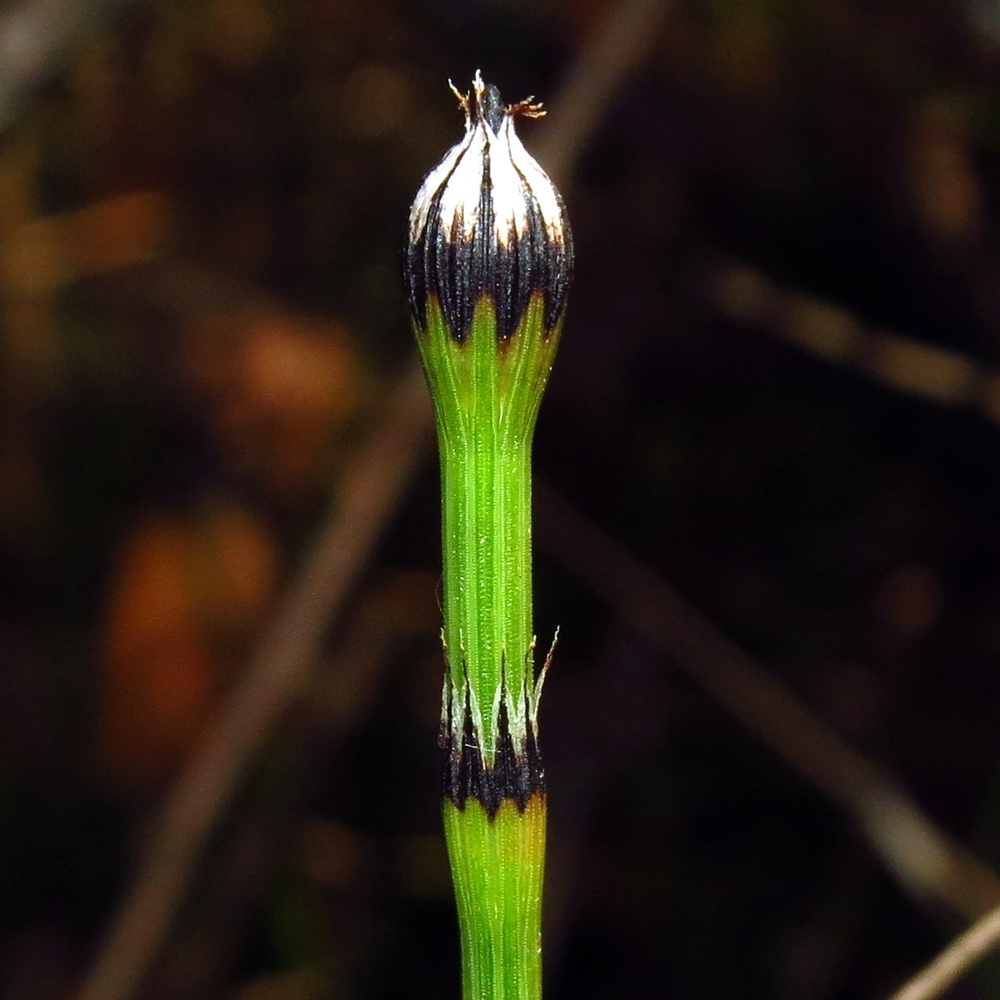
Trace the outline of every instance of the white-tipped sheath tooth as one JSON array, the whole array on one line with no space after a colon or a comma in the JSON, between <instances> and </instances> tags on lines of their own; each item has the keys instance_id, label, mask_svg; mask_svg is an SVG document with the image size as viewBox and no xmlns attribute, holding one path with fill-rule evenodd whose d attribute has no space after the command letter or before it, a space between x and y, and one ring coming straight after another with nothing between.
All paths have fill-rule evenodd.
<instances>
[{"instance_id":1,"label":"white-tipped sheath tooth","mask_svg":"<svg viewBox=\"0 0 1000 1000\"><path fill-rule=\"evenodd\" d=\"M446 670L444 680L442 694L442 715L441 713L442 724L453 718L451 710L453 706L452 685L450 675L450 671Z\"/></svg>"},{"instance_id":2,"label":"white-tipped sheath tooth","mask_svg":"<svg viewBox=\"0 0 1000 1000\"><path fill-rule=\"evenodd\" d=\"M493 733L498 735L500 732L500 716L501 702L506 700L505 684L502 680L494 692L492 711L492 729ZM484 757L488 760L494 760L496 746L491 746L488 751L484 747Z\"/></svg>"},{"instance_id":3,"label":"white-tipped sheath tooth","mask_svg":"<svg viewBox=\"0 0 1000 1000\"><path fill-rule=\"evenodd\" d=\"M538 730L538 713L540 700L545 679L552 662L558 642L560 628L556 627L551 645L537 678L532 685L530 698L532 727L537 738Z\"/></svg>"},{"instance_id":4,"label":"white-tipped sheath tooth","mask_svg":"<svg viewBox=\"0 0 1000 1000\"><path fill-rule=\"evenodd\" d=\"M463 711L459 713L460 722L456 722L457 729L452 729L456 734L458 745L462 745L464 741L464 708L465 701L467 697L472 723L474 741L485 759L492 759L493 747L486 748L483 743L483 733L482 716L475 688L466 677L464 682L462 695L463 701Z\"/></svg>"}]
</instances>

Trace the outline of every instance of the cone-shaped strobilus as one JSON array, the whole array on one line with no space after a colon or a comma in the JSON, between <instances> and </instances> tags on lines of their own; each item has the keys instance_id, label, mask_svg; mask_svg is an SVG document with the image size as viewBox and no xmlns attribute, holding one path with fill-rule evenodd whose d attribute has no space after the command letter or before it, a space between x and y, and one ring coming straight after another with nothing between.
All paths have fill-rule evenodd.
<instances>
[{"instance_id":1,"label":"cone-shaped strobilus","mask_svg":"<svg viewBox=\"0 0 1000 1000\"><path fill-rule=\"evenodd\" d=\"M530 456L534 425L560 335L573 263L571 236L562 201L550 179L523 146L514 131L514 119L543 114L531 100L505 106L496 87L485 85L477 72L470 95L455 94L465 115L465 136L425 178L411 210L404 269L415 330L435 408L441 463L443 515L445 677L440 741L443 752L444 822L460 921L464 1000L538 1000L541 993L540 919L545 840L545 784L538 744L538 702L547 661L537 673L532 625Z\"/></svg>"}]
</instances>

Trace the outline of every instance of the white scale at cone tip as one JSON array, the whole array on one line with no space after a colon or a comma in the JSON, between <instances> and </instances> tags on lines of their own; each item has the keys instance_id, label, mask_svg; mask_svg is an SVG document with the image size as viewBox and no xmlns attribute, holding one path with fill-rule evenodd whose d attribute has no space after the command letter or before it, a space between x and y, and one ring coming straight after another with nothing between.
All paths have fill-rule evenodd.
<instances>
[{"instance_id":1,"label":"white scale at cone tip","mask_svg":"<svg viewBox=\"0 0 1000 1000\"><path fill-rule=\"evenodd\" d=\"M538 163L527 151L516 134L513 124L515 117L536 117L542 114L541 106L530 103L531 99L503 108L499 129L494 131L485 109L488 89L477 69L471 94L462 95L451 85L465 114L465 135L428 174L419 188L410 213L409 234L412 243L422 236L434 198L440 193L439 216L441 230L446 240L471 240L479 223L484 175L488 166L496 241L504 249L525 234L529 226L529 206L533 198L544 225L548 239L559 246L565 242L563 213L555 186Z\"/></svg>"}]
</instances>

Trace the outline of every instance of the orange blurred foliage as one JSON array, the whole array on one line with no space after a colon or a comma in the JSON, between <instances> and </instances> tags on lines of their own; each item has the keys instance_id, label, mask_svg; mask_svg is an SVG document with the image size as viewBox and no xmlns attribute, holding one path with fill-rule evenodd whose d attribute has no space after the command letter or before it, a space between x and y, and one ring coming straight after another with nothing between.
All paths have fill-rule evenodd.
<instances>
[{"instance_id":1,"label":"orange blurred foliage","mask_svg":"<svg viewBox=\"0 0 1000 1000\"><path fill-rule=\"evenodd\" d=\"M331 435L357 407L361 392L356 362L345 329L329 322L310 323L273 308L254 312L218 313L199 318L190 327L182 366L209 408L209 426L227 462L257 479L279 503L297 503L326 479L321 459Z\"/></svg>"},{"instance_id":2,"label":"orange blurred foliage","mask_svg":"<svg viewBox=\"0 0 1000 1000\"><path fill-rule=\"evenodd\" d=\"M257 516L229 501L213 501L190 513L155 512L136 525L121 547L108 596L99 653L101 683L98 747L99 763L112 784L123 790L154 793L176 772L213 715L231 672L237 667L270 602L279 569L279 554L268 527Z\"/></svg>"},{"instance_id":3,"label":"orange blurred foliage","mask_svg":"<svg viewBox=\"0 0 1000 1000\"><path fill-rule=\"evenodd\" d=\"M0 259L0 281L9 294L36 295L54 290L86 275L105 272L147 261L155 257L164 247L170 227L170 207L167 199L161 192L135 192L102 200L77 211L60 215L34 217L11 232L5 241Z\"/></svg>"}]
</instances>

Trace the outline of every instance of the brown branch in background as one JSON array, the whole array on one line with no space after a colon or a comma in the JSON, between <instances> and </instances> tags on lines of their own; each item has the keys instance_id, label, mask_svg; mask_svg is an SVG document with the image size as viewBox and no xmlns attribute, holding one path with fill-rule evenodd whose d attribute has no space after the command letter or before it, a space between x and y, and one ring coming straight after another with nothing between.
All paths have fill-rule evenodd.
<instances>
[{"instance_id":1,"label":"brown branch in background","mask_svg":"<svg viewBox=\"0 0 1000 1000\"><path fill-rule=\"evenodd\" d=\"M989 912L965 932L958 937L929 964L895 993L889 1000L932 1000L940 995L989 952L1000 944L1000 906Z\"/></svg>"},{"instance_id":2,"label":"brown branch in background","mask_svg":"<svg viewBox=\"0 0 1000 1000\"><path fill-rule=\"evenodd\" d=\"M624 0L612 6L610 15L594 34L592 42L578 54L554 97L545 103L556 109L554 120L543 131L538 142L532 145L532 151L558 186L565 186L594 131L623 82L649 52L670 6L669 0Z\"/></svg>"},{"instance_id":3,"label":"brown branch in background","mask_svg":"<svg viewBox=\"0 0 1000 1000\"><path fill-rule=\"evenodd\" d=\"M990 420L1000 423L1000 371L959 352L922 342L906 336L874 329L843 307L793 290L781 288L753 266L730 262L711 267L705 281L706 293L713 306L734 322L750 324L829 362L853 366L872 379L892 389L915 395L939 404L976 407Z\"/></svg>"},{"instance_id":4,"label":"brown branch in background","mask_svg":"<svg viewBox=\"0 0 1000 1000\"><path fill-rule=\"evenodd\" d=\"M413 363L402 378L381 422L344 476L334 513L321 533L300 578L285 599L272 626L227 703L218 724L182 774L167 802L144 863L103 943L98 958L80 994L81 1000L122 1000L135 995L168 930L211 831L229 803L253 755L285 709L305 687L333 609L343 601L385 524L394 512L432 425L421 368Z\"/></svg>"},{"instance_id":5,"label":"brown branch in background","mask_svg":"<svg viewBox=\"0 0 1000 1000\"><path fill-rule=\"evenodd\" d=\"M849 745L777 680L680 597L665 581L619 546L541 482L537 486L536 538L539 546L549 551L613 608L778 753L796 771L853 817L886 865L912 894L945 903L967 917L977 917L1000 902L1000 880L994 872L932 823L893 780Z\"/></svg>"}]
</instances>

